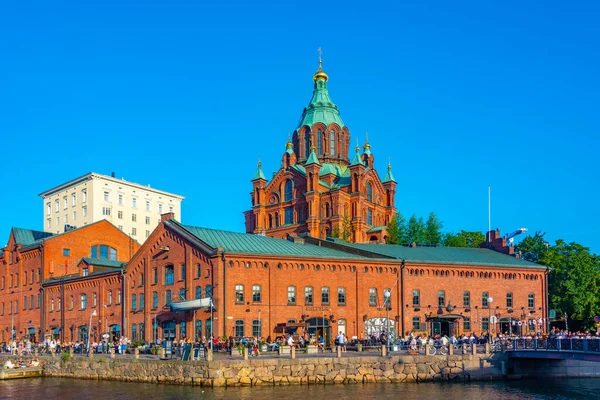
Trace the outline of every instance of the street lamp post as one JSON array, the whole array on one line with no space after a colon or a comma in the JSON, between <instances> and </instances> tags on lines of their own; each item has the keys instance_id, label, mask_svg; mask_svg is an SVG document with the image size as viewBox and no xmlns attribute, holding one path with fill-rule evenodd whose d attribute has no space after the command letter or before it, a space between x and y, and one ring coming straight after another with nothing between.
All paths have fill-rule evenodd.
<instances>
[{"instance_id":1,"label":"street lamp post","mask_svg":"<svg viewBox=\"0 0 600 400\"><path fill-rule=\"evenodd\" d=\"M90 319L88 329L87 347L88 353L90 349L90 343L91 329L92 317L94 317L97 315L96 310L95 311L94 309L90 315Z\"/></svg>"},{"instance_id":2,"label":"street lamp post","mask_svg":"<svg viewBox=\"0 0 600 400\"><path fill-rule=\"evenodd\" d=\"M489 340L491 340L491 305L493 301L493 299L491 296L487 298L488 314L488 332Z\"/></svg>"},{"instance_id":3,"label":"street lamp post","mask_svg":"<svg viewBox=\"0 0 600 400\"><path fill-rule=\"evenodd\" d=\"M391 291L388 289L384 290L384 291L386 314L386 335L388 352L391 350L390 343L391 334L390 336L389 318L389 308L390 310L389 302L391 294Z\"/></svg>"}]
</instances>

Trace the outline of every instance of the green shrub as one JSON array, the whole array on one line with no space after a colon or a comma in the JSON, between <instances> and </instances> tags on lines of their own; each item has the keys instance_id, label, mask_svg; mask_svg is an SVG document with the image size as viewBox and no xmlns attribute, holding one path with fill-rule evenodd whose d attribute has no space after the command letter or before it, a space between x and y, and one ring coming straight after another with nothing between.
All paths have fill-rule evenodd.
<instances>
[{"instance_id":1,"label":"green shrub","mask_svg":"<svg viewBox=\"0 0 600 400\"><path fill-rule=\"evenodd\" d=\"M62 360L66 362L70 360L71 354L70 356L70 352L66 351L63 351L61 354L61 356Z\"/></svg>"}]
</instances>

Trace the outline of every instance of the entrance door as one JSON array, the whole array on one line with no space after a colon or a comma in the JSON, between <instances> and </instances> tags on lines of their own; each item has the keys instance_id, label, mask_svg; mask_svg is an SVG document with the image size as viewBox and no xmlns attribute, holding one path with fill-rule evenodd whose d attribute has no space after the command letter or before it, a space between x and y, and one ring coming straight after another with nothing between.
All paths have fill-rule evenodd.
<instances>
[{"instance_id":1,"label":"entrance door","mask_svg":"<svg viewBox=\"0 0 600 400\"><path fill-rule=\"evenodd\" d=\"M344 334L346 337L346 320L342 319L338 320L338 332L336 332L336 335L340 332Z\"/></svg>"},{"instance_id":2,"label":"entrance door","mask_svg":"<svg viewBox=\"0 0 600 400\"><path fill-rule=\"evenodd\" d=\"M331 341L331 328L329 319L319 318L311 318L306 320L307 328L308 334L309 332L309 337L316 339L321 335L324 339L325 346L329 345Z\"/></svg>"},{"instance_id":3,"label":"entrance door","mask_svg":"<svg viewBox=\"0 0 600 400\"><path fill-rule=\"evenodd\" d=\"M168 341L172 341L175 339L176 333L176 326L175 322L169 321L162 323L163 338Z\"/></svg>"},{"instance_id":4,"label":"entrance door","mask_svg":"<svg viewBox=\"0 0 600 400\"><path fill-rule=\"evenodd\" d=\"M111 333L111 341L119 340L121 335L120 325L115 325L117 324L109 326L109 329Z\"/></svg>"}]
</instances>

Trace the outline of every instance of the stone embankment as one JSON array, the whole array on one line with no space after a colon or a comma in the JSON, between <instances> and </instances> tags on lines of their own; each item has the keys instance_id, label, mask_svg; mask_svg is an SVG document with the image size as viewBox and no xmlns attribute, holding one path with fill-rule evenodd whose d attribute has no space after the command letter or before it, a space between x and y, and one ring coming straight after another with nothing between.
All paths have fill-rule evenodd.
<instances>
[{"instance_id":1,"label":"stone embankment","mask_svg":"<svg viewBox=\"0 0 600 400\"><path fill-rule=\"evenodd\" d=\"M101 380L196 385L208 387L235 386L246 385L341 384L381 382L409 382L455 380L462 382L466 380L503 379L502 370L486 355L450 355L446 356L403 356L373 357L365 356L334 358L323 357L290 359L272 358L245 360L192 361L132 359L123 359L72 357L66 361L58 357L40 357L45 376ZM7 357L0 357L0 362L4 362Z\"/></svg>"}]
</instances>

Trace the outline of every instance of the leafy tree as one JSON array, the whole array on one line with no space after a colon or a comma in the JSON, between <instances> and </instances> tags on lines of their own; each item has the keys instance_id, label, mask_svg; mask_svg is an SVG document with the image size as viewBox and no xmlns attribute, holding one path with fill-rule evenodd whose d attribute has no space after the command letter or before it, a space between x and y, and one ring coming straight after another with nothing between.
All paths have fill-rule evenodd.
<instances>
[{"instance_id":1,"label":"leafy tree","mask_svg":"<svg viewBox=\"0 0 600 400\"><path fill-rule=\"evenodd\" d=\"M387 226L387 231L388 235L387 242L389 244L403 244L407 243L407 233L406 220L399 211L398 213L394 215L390 221Z\"/></svg>"},{"instance_id":2,"label":"leafy tree","mask_svg":"<svg viewBox=\"0 0 600 400\"><path fill-rule=\"evenodd\" d=\"M425 225L422 217L417 218L415 214L413 214L410 219L408 223L407 232L407 243L425 243Z\"/></svg>"},{"instance_id":3,"label":"leafy tree","mask_svg":"<svg viewBox=\"0 0 600 400\"><path fill-rule=\"evenodd\" d=\"M438 245L442 243L443 236L441 230L443 223L439 219L434 212L431 212L425 225L424 230L424 243L431 245Z\"/></svg>"},{"instance_id":4,"label":"leafy tree","mask_svg":"<svg viewBox=\"0 0 600 400\"><path fill-rule=\"evenodd\" d=\"M336 227L338 226L334 227L331 234L330 235L331 238L339 238L340 236L340 231L338 227Z\"/></svg>"},{"instance_id":5,"label":"leafy tree","mask_svg":"<svg viewBox=\"0 0 600 400\"><path fill-rule=\"evenodd\" d=\"M485 236L482 232L476 231L468 231L462 230L458 233L447 233L445 234L442 242L444 246L451 247L465 247L478 248L481 243L485 242Z\"/></svg>"},{"instance_id":6,"label":"leafy tree","mask_svg":"<svg viewBox=\"0 0 600 400\"><path fill-rule=\"evenodd\" d=\"M551 267L549 274L549 286L550 302L565 318L565 327L568 331L568 319L578 319L583 321L586 326L593 326L593 317L600 307L600 259L597 255L590 253L589 248L574 242L568 243L562 240L557 240L555 245L551 246L543 240L544 234L538 232L533 236L528 236L517 246L516 250L521 251L523 259Z\"/></svg>"},{"instance_id":7,"label":"leafy tree","mask_svg":"<svg viewBox=\"0 0 600 400\"><path fill-rule=\"evenodd\" d=\"M350 219L347 214L343 217L342 224L341 239L342 239L347 242L351 242L352 240L352 236L353 232L352 225Z\"/></svg>"}]
</instances>

